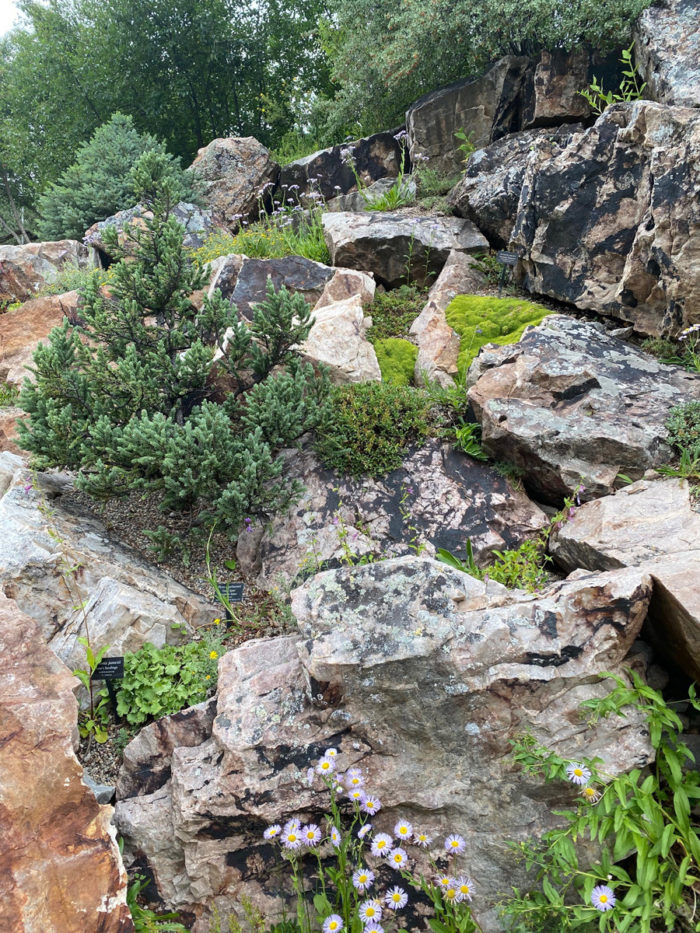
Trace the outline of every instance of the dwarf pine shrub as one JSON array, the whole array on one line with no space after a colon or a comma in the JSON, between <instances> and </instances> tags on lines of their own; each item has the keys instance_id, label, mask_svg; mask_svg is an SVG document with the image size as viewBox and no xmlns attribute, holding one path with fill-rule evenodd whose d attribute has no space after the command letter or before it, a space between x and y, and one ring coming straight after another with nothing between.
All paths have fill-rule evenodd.
<instances>
[{"instance_id":1,"label":"dwarf pine shrub","mask_svg":"<svg viewBox=\"0 0 700 933\"><path fill-rule=\"evenodd\" d=\"M234 534L246 514L283 508L298 490L281 479L282 463L276 452L313 427L324 412L325 383L310 368L292 361L291 347L304 341L311 327L310 310L303 297L268 285L267 298L256 306L252 323L240 321L236 310L217 293L197 307L190 297L204 285L204 273L187 258L183 246L183 229L170 212L179 195L170 175L168 157L154 151L142 155L132 174L135 197L147 205L154 216L126 233L131 242L121 249L114 230L106 231L110 252L121 259L113 268L108 295L91 279L83 290L78 325L65 321L34 354L35 384L25 383L19 402L30 417L20 428L23 446L33 454L36 467L67 467L78 471L77 485L94 496L107 497L137 488L160 491L166 508L189 509ZM218 379L230 392L223 403L213 400Z\"/></svg>"}]
</instances>

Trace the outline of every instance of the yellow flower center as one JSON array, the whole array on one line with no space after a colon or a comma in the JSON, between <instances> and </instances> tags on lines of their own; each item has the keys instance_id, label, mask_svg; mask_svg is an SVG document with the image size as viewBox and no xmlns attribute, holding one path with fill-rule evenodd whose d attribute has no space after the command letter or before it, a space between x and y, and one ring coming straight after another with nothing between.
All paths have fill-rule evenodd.
<instances>
[{"instance_id":1,"label":"yellow flower center","mask_svg":"<svg viewBox=\"0 0 700 933\"><path fill-rule=\"evenodd\" d=\"M449 888L446 892L446 895L448 899L454 899L456 896L456 892L453 888Z\"/></svg>"},{"instance_id":2,"label":"yellow flower center","mask_svg":"<svg viewBox=\"0 0 700 933\"><path fill-rule=\"evenodd\" d=\"M468 885L463 885L461 886L460 887L460 892L466 895L470 894L470 889Z\"/></svg>"},{"instance_id":3,"label":"yellow flower center","mask_svg":"<svg viewBox=\"0 0 700 933\"><path fill-rule=\"evenodd\" d=\"M375 916L375 910L372 906L366 908L366 916L371 917Z\"/></svg>"},{"instance_id":4,"label":"yellow flower center","mask_svg":"<svg viewBox=\"0 0 700 933\"><path fill-rule=\"evenodd\" d=\"M363 884L367 881L367 875L363 874L359 876L359 882Z\"/></svg>"},{"instance_id":5,"label":"yellow flower center","mask_svg":"<svg viewBox=\"0 0 700 933\"><path fill-rule=\"evenodd\" d=\"M575 768L574 771L574 775L578 777L582 776L584 774L583 773L582 769L578 768Z\"/></svg>"},{"instance_id":6,"label":"yellow flower center","mask_svg":"<svg viewBox=\"0 0 700 933\"><path fill-rule=\"evenodd\" d=\"M334 932L338 927L338 925L337 921L332 921L329 925L329 929Z\"/></svg>"},{"instance_id":7,"label":"yellow flower center","mask_svg":"<svg viewBox=\"0 0 700 933\"><path fill-rule=\"evenodd\" d=\"M605 894L601 894L599 898L600 902L602 903L606 903L608 900L608 896Z\"/></svg>"},{"instance_id":8,"label":"yellow flower center","mask_svg":"<svg viewBox=\"0 0 700 933\"><path fill-rule=\"evenodd\" d=\"M400 895L396 893L392 894L392 900L394 903L398 903L400 900Z\"/></svg>"},{"instance_id":9,"label":"yellow flower center","mask_svg":"<svg viewBox=\"0 0 700 933\"><path fill-rule=\"evenodd\" d=\"M458 848L459 847L459 843L457 840L453 840L450 845L454 848Z\"/></svg>"}]
</instances>

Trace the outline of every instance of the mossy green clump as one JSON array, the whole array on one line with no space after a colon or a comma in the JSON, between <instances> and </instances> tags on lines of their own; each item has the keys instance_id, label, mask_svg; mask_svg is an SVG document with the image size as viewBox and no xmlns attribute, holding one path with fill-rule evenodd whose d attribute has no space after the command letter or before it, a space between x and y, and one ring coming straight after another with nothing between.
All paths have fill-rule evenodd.
<instances>
[{"instance_id":1,"label":"mossy green clump","mask_svg":"<svg viewBox=\"0 0 700 933\"><path fill-rule=\"evenodd\" d=\"M521 337L526 327L540 323L551 312L545 307L525 300L514 298L498 298L486 296L460 295L453 299L445 311L447 323L460 335L461 340L458 361L459 378L463 379L466 371L482 346L491 343L502 345L516 343Z\"/></svg>"},{"instance_id":2,"label":"mossy green clump","mask_svg":"<svg viewBox=\"0 0 700 933\"><path fill-rule=\"evenodd\" d=\"M374 346L381 372L383 381L390 384L400 386L408 386L412 384L418 351L418 347L403 338L390 337L375 342Z\"/></svg>"}]
</instances>

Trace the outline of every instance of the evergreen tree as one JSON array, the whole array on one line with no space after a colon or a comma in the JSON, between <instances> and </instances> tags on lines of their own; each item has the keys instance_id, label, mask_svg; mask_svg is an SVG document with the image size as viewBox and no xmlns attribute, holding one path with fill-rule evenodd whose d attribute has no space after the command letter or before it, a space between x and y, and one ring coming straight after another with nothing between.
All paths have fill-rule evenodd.
<instances>
[{"instance_id":1,"label":"evergreen tree","mask_svg":"<svg viewBox=\"0 0 700 933\"><path fill-rule=\"evenodd\" d=\"M149 151L165 154L165 147L152 135L138 133L130 117L116 112L108 122L98 128L87 143L79 148L75 162L41 196L38 203L38 235L46 240L66 238L81 239L86 229L94 223L134 204L132 169L141 155ZM194 197L191 175L180 168L178 160L167 156L167 172L173 181L178 200Z\"/></svg>"},{"instance_id":2,"label":"evergreen tree","mask_svg":"<svg viewBox=\"0 0 700 933\"><path fill-rule=\"evenodd\" d=\"M267 299L256 307L252 325L238 320L237 311L217 292L197 309L190 296L204 285L204 275L188 259L182 244L183 229L170 212L179 195L167 155L152 151L143 154L132 171L135 195L153 212L142 228L130 229L107 296L94 278L82 296L79 325L66 322L52 331L47 345L39 347L34 358L36 383L26 382L19 401L30 417L21 427L22 442L40 468L59 466L78 470L77 485L96 496L109 496L135 488L162 490L164 507L195 510L234 534L245 514L282 508L299 490L281 479L282 463L276 452L314 427L325 413L326 382L292 356L291 348L305 339L311 327L310 310L303 297L268 285ZM221 405L211 400L210 380L214 355L218 349L219 363L238 388ZM108 231L110 252L120 255L116 231Z\"/></svg>"}]
</instances>

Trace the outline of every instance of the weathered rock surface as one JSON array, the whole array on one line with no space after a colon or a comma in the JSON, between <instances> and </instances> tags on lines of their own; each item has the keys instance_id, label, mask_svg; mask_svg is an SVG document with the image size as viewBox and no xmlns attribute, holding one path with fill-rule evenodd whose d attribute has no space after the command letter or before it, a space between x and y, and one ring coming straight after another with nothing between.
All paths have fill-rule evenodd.
<instances>
[{"instance_id":1,"label":"weathered rock surface","mask_svg":"<svg viewBox=\"0 0 700 933\"><path fill-rule=\"evenodd\" d=\"M406 114L406 123L409 139L411 162L429 159L429 166L447 175L459 173L463 168L463 158L455 132L463 130L470 134L472 143L478 147L488 145L494 138L520 129L519 98L523 79L530 64L529 59L524 57L506 56L498 61L484 76L464 79L426 95L411 105Z\"/></svg>"},{"instance_id":2,"label":"weathered rock surface","mask_svg":"<svg viewBox=\"0 0 700 933\"><path fill-rule=\"evenodd\" d=\"M556 129L533 129L505 136L485 148L477 150L470 158L463 176L448 196L448 203L457 216L468 218L474 222L494 246L503 247L508 245L517 216L521 193L527 167L533 161L539 164L550 158L568 144L576 131L580 131L583 127L575 125Z\"/></svg>"},{"instance_id":3,"label":"weathered rock surface","mask_svg":"<svg viewBox=\"0 0 700 933\"><path fill-rule=\"evenodd\" d=\"M175 747L161 787L118 802L114 821L126 841L126 856L146 858L166 903L199 913L202 931L214 905L224 916L233 910L243 889L268 919L280 913L280 895L290 894L288 877L274 868L279 863L261 833L268 823L294 817L319 821L328 804L326 790L306 785L305 768L330 745L339 750L339 767L362 766L383 805L373 827L391 831L399 814L433 836L457 830L467 839L468 869L478 889L477 914L486 933L502 929L498 919L484 907L524 879L504 841L538 834L553 825L552 805L562 806L561 790L530 779L514 769L509 756L509 738L526 729L567 757L600 755L611 773L646 763L651 752L643 724L637 718L604 720L589 731L576 711L583 700L607 693L608 685L594 682L597 672L618 668L643 621L651 588L648 579L633 569L579 577L554 586L537 598L482 582L430 560L413 557L319 574L294 593L293 604L302 635L249 642L221 658L216 713L211 736L197 747Z\"/></svg>"},{"instance_id":4,"label":"weathered rock surface","mask_svg":"<svg viewBox=\"0 0 700 933\"><path fill-rule=\"evenodd\" d=\"M689 107L700 107L700 18L697 0L663 0L647 8L641 15L635 31L635 58L643 78L647 83L646 95L661 103Z\"/></svg>"},{"instance_id":5,"label":"weathered rock surface","mask_svg":"<svg viewBox=\"0 0 700 933\"><path fill-rule=\"evenodd\" d=\"M305 342L298 349L304 359L315 364L322 364L328 368L331 380L335 383L357 383L369 381L381 381L381 372L374 347L366 338L366 333L372 323L371 318L366 315L360 295L354 295L348 298L315 308L313 314L314 323Z\"/></svg>"},{"instance_id":6,"label":"weathered rock surface","mask_svg":"<svg viewBox=\"0 0 700 933\"><path fill-rule=\"evenodd\" d=\"M411 326L410 333L417 341L419 349L415 366L415 380L418 385L424 384L426 378L437 381L441 386L448 387L454 384L454 377L457 373L457 364L461 338L447 323L444 310L458 294L469 294L480 291L486 283L484 278L473 265L472 261L467 254L452 251L437 280L431 288L426 305Z\"/></svg>"},{"instance_id":7,"label":"weathered rock surface","mask_svg":"<svg viewBox=\"0 0 700 933\"><path fill-rule=\"evenodd\" d=\"M71 265L86 268L95 264L93 251L83 244L73 240L57 241L0 246L0 303L9 302L24 301L32 296L43 287L56 279L60 270L66 265Z\"/></svg>"},{"instance_id":8,"label":"weathered rock surface","mask_svg":"<svg viewBox=\"0 0 700 933\"><path fill-rule=\"evenodd\" d=\"M325 213L322 218L325 239L334 265L371 272L380 283L391 288L406 282L409 277L412 283L421 284L440 272L452 250L474 254L488 248L488 242L470 221L441 215L409 216L398 213L384 212L356 213Z\"/></svg>"},{"instance_id":9,"label":"weathered rock surface","mask_svg":"<svg viewBox=\"0 0 700 933\"><path fill-rule=\"evenodd\" d=\"M6 451L16 454L21 454L21 449L18 444L17 431L17 423L23 413L21 409L14 407L0 407L0 453Z\"/></svg>"},{"instance_id":10,"label":"weathered rock surface","mask_svg":"<svg viewBox=\"0 0 700 933\"><path fill-rule=\"evenodd\" d=\"M265 186L273 188L279 176L279 166L271 159L269 151L253 137L233 137L214 140L199 151L189 170L193 172L202 186L203 200L211 211L215 223L224 225L235 231L243 219L249 220L257 217L259 208L259 198L263 196Z\"/></svg>"},{"instance_id":11,"label":"weathered rock surface","mask_svg":"<svg viewBox=\"0 0 700 933\"><path fill-rule=\"evenodd\" d=\"M649 612L651 629L662 652L694 679L700 679L700 513L691 501L688 482L674 478L643 479L620 490L616 494L586 504L550 538L550 549L557 562L567 571L579 568L602 570L626 566L637 566L650 575L654 586Z\"/></svg>"},{"instance_id":12,"label":"weathered rock surface","mask_svg":"<svg viewBox=\"0 0 700 933\"><path fill-rule=\"evenodd\" d=\"M511 242L524 254L522 272L525 288L632 323L637 331L654 335L672 333L700 321L700 113L697 109L664 106L644 100L608 107L594 126L574 136L568 146L544 162L528 162Z\"/></svg>"},{"instance_id":13,"label":"weathered rock surface","mask_svg":"<svg viewBox=\"0 0 700 933\"><path fill-rule=\"evenodd\" d=\"M252 533L240 535L237 547L238 562L246 574L257 573L257 582L268 589L325 566L339 566L348 547L355 555L370 555L374 558L409 554L422 544L431 556L440 546L465 557L465 542L470 538L477 560L485 560L494 549L515 547L547 523L543 512L495 471L436 440L429 440L423 447L409 453L401 468L380 479L352 479L323 469L312 452L295 455L288 464L287 475L301 480L304 490L301 500L286 513L275 517L269 527L258 526Z\"/></svg>"},{"instance_id":14,"label":"weathered rock surface","mask_svg":"<svg viewBox=\"0 0 700 933\"><path fill-rule=\"evenodd\" d=\"M78 681L45 645L38 624L0 592L0 655L3 661L0 677L0 817L0 928L5 933L126 933L134 930L126 900L126 877L110 820L113 808L99 805L90 789L82 782L82 769L73 752L77 739L77 705L73 690Z\"/></svg>"},{"instance_id":15,"label":"weathered rock surface","mask_svg":"<svg viewBox=\"0 0 700 933\"><path fill-rule=\"evenodd\" d=\"M482 428L483 445L490 454L521 467L527 487L545 502L556 502L583 482L587 499L612 493L618 472L638 479L647 469L669 462L673 455L668 443L665 424L670 407L700 396L700 376L658 363L656 359L606 333L601 325L562 316L550 316L535 328L527 330L518 344L483 350L469 371L469 398Z\"/></svg>"},{"instance_id":16,"label":"weathered rock surface","mask_svg":"<svg viewBox=\"0 0 700 933\"><path fill-rule=\"evenodd\" d=\"M401 157L401 146L396 137L398 131L388 131L319 151L283 166L280 172L279 183L281 190L292 189L301 195L313 191L319 192L326 199L333 199L339 194L345 194L356 187L356 178L342 155L348 148L354 160L355 168L362 182L366 185L385 177L395 178L399 173Z\"/></svg>"},{"instance_id":17,"label":"weathered rock surface","mask_svg":"<svg viewBox=\"0 0 700 933\"><path fill-rule=\"evenodd\" d=\"M153 214L141 205L122 211L94 224L86 231L84 242L92 246L109 259L112 257L103 240L105 230L110 227L116 227L120 246L128 247L127 229L133 225L143 225L143 219L152 219ZM204 210L193 204L181 201L172 209L171 215L186 228L183 243L186 248L198 248L203 244L204 240L214 229L211 211Z\"/></svg>"},{"instance_id":18,"label":"weathered rock surface","mask_svg":"<svg viewBox=\"0 0 700 933\"><path fill-rule=\"evenodd\" d=\"M590 84L593 58L589 49L581 47L568 53L560 49L551 52L542 50L537 61L533 63L523 87L521 111L519 128L525 129L538 126L557 126L563 123L575 123L590 116L590 106L580 92ZM596 65L602 64L596 60ZM596 69L599 76L601 72Z\"/></svg>"},{"instance_id":19,"label":"weathered rock surface","mask_svg":"<svg viewBox=\"0 0 700 933\"><path fill-rule=\"evenodd\" d=\"M19 387L23 384L25 378L34 378L26 367L33 365L33 355L38 345L46 339L53 328L60 325L65 317L74 319L77 312L79 298L77 292L73 291L60 295L55 295L32 299L16 309L0 315L0 384L4 382Z\"/></svg>"},{"instance_id":20,"label":"weathered rock surface","mask_svg":"<svg viewBox=\"0 0 700 933\"><path fill-rule=\"evenodd\" d=\"M329 266L298 256L289 256L277 259L252 259L232 253L220 266L210 288L210 293L217 289L236 306L243 317L253 319L252 306L265 299L268 278L277 291L283 284L290 292L302 294L310 305L315 305L321 296L326 285L333 276L335 270Z\"/></svg>"},{"instance_id":21,"label":"weathered rock surface","mask_svg":"<svg viewBox=\"0 0 700 933\"><path fill-rule=\"evenodd\" d=\"M137 650L146 640L158 645L179 643L200 624L209 623L215 614L214 606L141 558L134 552L111 541L103 524L62 501L62 496L71 488L69 479L59 474L32 474L17 457L6 453L0 455L0 589L38 622L45 641L72 670L84 664L84 649L76 640L85 633L85 620L87 616L92 643L98 647L109 645L108 656Z\"/></svg>"},{"instance_id":22,"label":"weathered rock surface","mask_svg":"<svg viewBox=\"0 0 700 933\"><path fill-rule=\"evenodd\" d=\"M374 300L376 285L372 276L358 270L342 269L334 270L332 278L328 280L321 295L313 309L319 309L334 302L340 301L357 296L363 305L368 305Z\"/></svg>"}]
</instances>

